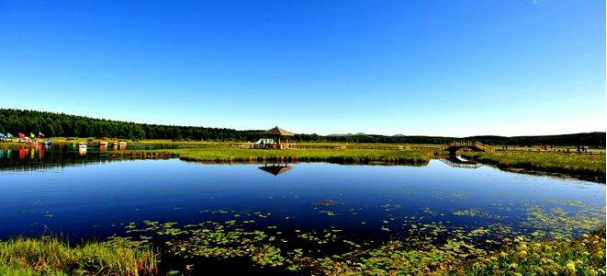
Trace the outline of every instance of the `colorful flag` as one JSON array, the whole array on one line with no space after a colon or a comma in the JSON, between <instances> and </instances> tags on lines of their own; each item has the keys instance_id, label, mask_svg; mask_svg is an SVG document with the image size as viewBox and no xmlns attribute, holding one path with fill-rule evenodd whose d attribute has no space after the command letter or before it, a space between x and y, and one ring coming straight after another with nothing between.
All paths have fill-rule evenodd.
<instances>
[{"instance_id":1,"label":"colorful flag","mask_svg":"<svg viewBox=\"0 0 607 276\"><path fill-rule=\"evenodd\" d=\"M6 136L7 138L11 138L14 136L10 133L7 133Z\"/></svg>"},{"instance_id":2,"label":"colorful flag","mask_svg":"<svg viewBox=\"0 0 607 276\"><path fill-rule=\"evenodd\" d=\"M24 139L25 138L25 134L20 132L17 134L19 135L19 139Z\"/></svg>"},{"instance_id":3,"label":"colorful flag","mask_svg":"<svg viewBox=\"0 0 607 276\"><path fill-rule=\"evenodd\" d=\"M35 138L35 135L31 132L30 131L30 136L31 138Z\"/></svg>"},{"instance_id":4,"label":"colorful flag","mask_svg":"<svg viewBox=\"0 0 607 276\"><path fill-rule=\"evenodd\" d=\"M45 135L41 132L39 132L38 135L40 137L45 137Z\"/></svg>"}]
</instances>

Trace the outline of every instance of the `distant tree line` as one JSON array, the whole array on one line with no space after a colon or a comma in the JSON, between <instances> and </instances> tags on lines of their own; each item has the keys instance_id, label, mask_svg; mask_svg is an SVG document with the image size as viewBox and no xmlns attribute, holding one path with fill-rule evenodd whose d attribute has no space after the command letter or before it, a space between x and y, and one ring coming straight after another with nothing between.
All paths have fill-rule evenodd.
<instances>
[{"instance_id":1,"label":"distant tree line","mask_svg":"<svg viewBox=\"0 0 607 276\"><path fill-rule=\"evenodd\" d=\"M297 134L290 140L296 141L307 142L311 141L316 142L337 142L360 143L404 143L427 144L443 144L455 139L457 138L449 137L417 136L391 136L367 134L345 135L332 135L324 136L316 134Z\"/></svg>"},{"instance_id":2,"label":"distant tree line","mask_svg":"<svg viewBox=\"0 0 607 276\"><path fill-rule=\"evenodd\" d=\"M216 128L147 124L92 118L59 113L12 109L0 109L0 133L8 132L16 136L20 132L27 134L42 132L48 137L102 137L132 139L165 139L180 140L184 139L222 141L255 141L262 137L261 130L238 130L223 128ZM605 147L606 139L606 132L585 133L539 136L519 136L515 137L493 136L477 136L462 138L475 140L494 145L504 145L535 146L540 145L569 146L584 145L596 147ZM344 135L297 134L290 140L298 142L326 142L391 143L441 144L461 138L433 136L392 136L365 134Z\"/></svg>"},{"instance_id":3,"label":"distant tree line","mask_svg":"<svg viewBox=\"0 0 607 276\"><path fill-rule=\"evenodd\" d=\"M429 136L392 136L364 134L329 136L322 136L314 134L296 134L292 140L298 141L335 142L382 143L396 143L401 144L405 143L418 144L445 144L452 140L461 139L474 140L493 145L537 146L576 146L581 145L604 148L606 141L606 132L593 132L591 133L584 133L557 135L537 136L517 136L513 137L495 136L474 136L461 138L451 137Z\"/></svg>"},{"instance_id":4,"label":"distant tree line","mask_svg":"<svg viewBox=\"0 0 607 276\"><path fill-rule=\"evenodd\" d=\"M253 140L259 136L259 131L239 131L232 129L165 125L147 124L101 119L96 119L83 116L68 115L59 113L11 109L0 109L0 133L9 132L15 136L20 132L28 134L41 132L47 137L105 137L131 139L178 139L233 141L246 141Z\"/></svg>"}]
</instances>

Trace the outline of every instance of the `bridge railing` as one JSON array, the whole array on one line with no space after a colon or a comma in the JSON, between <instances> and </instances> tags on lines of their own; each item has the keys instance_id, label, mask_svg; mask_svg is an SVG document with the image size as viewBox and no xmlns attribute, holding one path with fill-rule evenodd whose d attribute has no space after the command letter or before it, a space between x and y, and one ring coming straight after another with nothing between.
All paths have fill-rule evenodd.
<instances>
[{"instance_id":1,"label":"bridge railing","mask_svg":"<svg viewBox=\"0 0 607 276\"><path fill-rule=\"evenodd\" d=\"M445 145L441 147L441 150L445 150L454 147L463 147L476 148L480 149L484 151L493 151L492 147L478 141L470 140L454 140L449 142Z\"/></svg>"}]
</instances>

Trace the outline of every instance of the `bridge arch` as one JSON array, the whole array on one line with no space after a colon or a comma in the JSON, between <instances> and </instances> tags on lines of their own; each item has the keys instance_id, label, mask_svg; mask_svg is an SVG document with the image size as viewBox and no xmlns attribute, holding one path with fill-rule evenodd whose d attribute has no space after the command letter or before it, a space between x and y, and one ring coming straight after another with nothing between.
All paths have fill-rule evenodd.
<instances>
[{"instance_id":1,"label":"bridge arch","mask_svg":"<svg viewBox=\"0 0 607 276\"><path fill-rule=\"evenodd\" d=\"M483 152L489 151L493 151L494 149L493 148L478 141L470 140L453 140L441 147L441 150L450 152L450 155L455 155L455 153L459 150L463 148L468 148L474 151Z\"/></svg>"}]
</instances>

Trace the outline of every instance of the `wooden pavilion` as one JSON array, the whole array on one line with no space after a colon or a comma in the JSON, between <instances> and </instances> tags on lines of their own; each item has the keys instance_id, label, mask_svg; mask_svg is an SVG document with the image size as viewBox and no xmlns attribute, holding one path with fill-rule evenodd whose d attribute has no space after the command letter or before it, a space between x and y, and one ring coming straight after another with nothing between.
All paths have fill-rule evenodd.
<instances>
[{"instance_id":1,"label":"wooden pavilion","mask_svg":"<svg viewBox=\"0 0 607 276\"><path fill-rule=\"evenodd\" d=\"M265 137L273 140L275 142L272 144L268 144L266 148L280 149L284 149L289 148L289 137L295 136L292 132L285 130L277 126L264 132L261 134Z\"/></svg>"}]
</instances>

